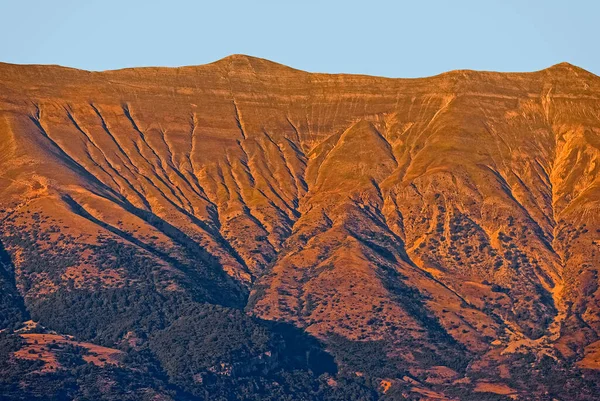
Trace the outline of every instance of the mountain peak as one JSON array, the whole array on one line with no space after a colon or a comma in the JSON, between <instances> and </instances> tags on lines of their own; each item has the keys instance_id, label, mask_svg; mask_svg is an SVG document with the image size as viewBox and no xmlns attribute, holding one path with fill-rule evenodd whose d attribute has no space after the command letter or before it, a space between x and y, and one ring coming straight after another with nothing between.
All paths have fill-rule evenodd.
<instances>
[{"instance_id":1,"label":"mountain peak","mask_svg":"<svg viewBox=\"0 0 600 401\"><path fill-rule=\"evenodd\" d=\"M233 70L246 70L250 69L254 71L277 69L285 69L294 70L292 67L263 58L241 54L232 54L208 64L209 65L218 66Z\"/></svg>"},{"instance_id":2,"label":"mountain peak","mask_svg":"<svg viewBox=\"0 0 600 401\"><path fill-rule=\"evenodd\" d=\"M585 69L575 65L568 62L560 62L549 67L544 70L554 72L561 72L579 74L584 74L588 75L597 76L596 75Z\"/></svg>"},{"instance_id":3,"label":"mountain peak","mask_svg":"<svg viewBox=\"0 0 600 401\"><path fill-rule=\"evenodd\" d=\"M580 68L568 62L564 61L556 64L555 64L549 68Z\"/></svg>"},{"instance_id":4,"label":"mountain peak","mask_svg":"<svg viewBox=\"0 0 600 401\"><path fill-rule=\"evenodd\" d=\"M239 54L235 53L237 54L232 54L224 57L216 61L217 62L227 62L242 61L263 60L265 60L257 57L251 56L244 54Z\"/></svg>"}]
</instances>

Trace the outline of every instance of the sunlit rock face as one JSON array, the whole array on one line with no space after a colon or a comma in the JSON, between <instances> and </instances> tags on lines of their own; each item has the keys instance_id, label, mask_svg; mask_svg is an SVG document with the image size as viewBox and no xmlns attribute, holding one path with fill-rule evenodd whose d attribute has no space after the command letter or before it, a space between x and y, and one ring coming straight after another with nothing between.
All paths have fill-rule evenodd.
<instances>
[{"instance_id":1,"label":"sunlit rock face","mask_svg":"<svg viewBox=\"0 0 600 401\"><path fill-rule=\"evenodd\" d=\"M461 377L490 375L513 381L510 358L523 349L592 369L600 368L600 290L600 78L566 62L532 74L455 71L423 79L395 79L350 75L310 74L257 58L232 56L209 65L178 68L139 68L92 73L59 67L0 65L0 240L18 293L33 312L57 293L79 289L102 290L151 285L160 294L186 294L200 301L238 308L263 319L289 322L324 341L333 353L345 344L378 344L392 365L424 383L450 385ZM137 262L124 264L117 255L107 264L105 255L130 254ZM353 366L339 357L340 367Z\"/></svg>"}]
</instances>

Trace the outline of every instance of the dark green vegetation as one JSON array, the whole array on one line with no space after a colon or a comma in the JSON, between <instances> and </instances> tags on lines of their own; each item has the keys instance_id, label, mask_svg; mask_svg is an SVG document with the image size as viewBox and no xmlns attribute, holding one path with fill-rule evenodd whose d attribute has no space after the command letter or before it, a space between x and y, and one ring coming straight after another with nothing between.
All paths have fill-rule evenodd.
<instances>
[{"instance_id":1,"label":"dark green vegetation","mask_svg":"<svg viewBox=\"0 0 600 401\"><path fill-rule=\"evenodd\" d=\"M27 318L27 314L22 299L16 288L14 280L14 270L10 257L4 248L0 240L0 328L10 328L15 326Z\"/></svg>"},{"instance_id":2,"label":"dark green vegetation","mask_svg":"<svg viewBox=\"0 0 600 401\"><path fill-rule=\"evenodd\" d=\"M72 280L64 287L43 297L22 299L17 291L9 255L2 247L2 289L0 302L1 329L6 329L0 336L0 393L5 400L130 400L147 399L210 400L375 400L378 392L364 380L338 377L333 386L330 380L337 375L337 364L317 340L288 324L264 321L249 316L239 309L207 303L210 297L189 282L177 281L185 291L164 291L166 283L175 279L150 258L126 244L108 238L93 246L93 264L103 269L127 266L127 277L122 285L109 289L96 284L89 288L77 287ZM11 355L22 347L21 337L12 331L30 317L49 330L71 335L80 340L122 350L126 353L120 365L95 366L82 360L85 350L76 346L61 347L56 358L61 367L55 371L40 373L43 361L17 359ZM31 274L45 274L59 284L61 271L82 261L83 249L76 238L61 237L55 242L34 223L27 228L14 226L4 231L4 237L11 246L31 252L27 259L33 261L23 267ZM40 243L50 243L52 251L41 256Z\"/></svg>"}]
</instances>

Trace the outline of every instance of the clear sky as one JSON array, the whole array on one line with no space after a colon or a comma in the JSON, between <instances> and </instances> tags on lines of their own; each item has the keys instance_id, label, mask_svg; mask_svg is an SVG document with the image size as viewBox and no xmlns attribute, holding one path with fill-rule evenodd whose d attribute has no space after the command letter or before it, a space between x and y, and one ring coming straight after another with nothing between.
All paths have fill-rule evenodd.
<instances>
[{"instance_id":1,"label":"clear sky","mask_svg":"<svg viewBox=\"0 0 600 401\"><path fill-rule=\"evenodd\" d=\"M307 71L359 73L394 77L410 77L427 76L454 69L473 69L503 71L533 71L565 60L600 75L600 0L534 0L362 1L264 1L104 0L0 0L0 61L15 63L57 64L92 70L101 70L137 66L173 66L205 64L235 52L265 58Z\"/></svg>"}]
</instances>

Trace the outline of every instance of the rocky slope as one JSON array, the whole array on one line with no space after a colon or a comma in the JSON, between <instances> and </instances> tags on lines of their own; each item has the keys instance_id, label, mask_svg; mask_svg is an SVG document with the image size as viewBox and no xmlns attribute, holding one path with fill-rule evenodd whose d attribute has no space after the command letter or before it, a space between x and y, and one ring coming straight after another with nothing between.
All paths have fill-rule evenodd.
<instances>
[{"instance_id":1,"label":"rocky slope","mask_svg":"<svg viewBox=\"0 0 600 401\"><path fill-rule=\"evenodd\" d=\"M141 338L156 331L155 322L97 322L86 314L104 313L111 302L85 300L98 294L143 293L143 299L179 299L241 309L258 319L289 323L320 340L336 360L340 377L371 377L382 397L461 398L483 392L501 397L572 397L574 389L583 400L594 382L584 381L600 369L600 288L600 78L566 62L534 73L451 72L423 79L391 79L365 76L313 74L238 54L208 65L178 68L140 68L92 73L60 67L0 65L0 233L4 294L0 317L17 322L31 317L53 329L112 347L137 330ZM114 316L134 316L142 310L128 304ZM565 382L552 382L553 373L568 377ZM523 360L531 380L521 376ZM561 371L547 371L548 360ZM66 294L80 294L77 303ZM162 308L157 300L149 306Z\"/></svg>"}]
</instances>

